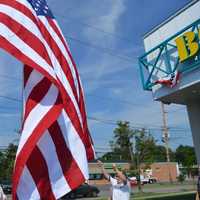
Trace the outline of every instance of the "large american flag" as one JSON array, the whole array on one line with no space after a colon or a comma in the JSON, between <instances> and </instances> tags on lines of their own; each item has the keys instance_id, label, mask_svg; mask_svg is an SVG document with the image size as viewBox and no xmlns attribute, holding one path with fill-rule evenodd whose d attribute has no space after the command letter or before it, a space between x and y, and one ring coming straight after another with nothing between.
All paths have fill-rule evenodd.
<instances>
[{"instance_id":1,"label":"large american flag","mask_svg":"<svg viewBox=\"0 0 200 200\"><path fill-rule=\"evenodd\" d=\"M37 200L41 199L46 200L50 200L57 199L78 186L88 178L88 160L94 159L94 151L91 138L88 129L85 109L83 92L79 75L68 46L56 21L45 0L0 0L0 47L8 52L21 61L24 65L24 109L23 116L22 131L16 158L13 179L13 200Z\"/></svg>"}]
</instances>

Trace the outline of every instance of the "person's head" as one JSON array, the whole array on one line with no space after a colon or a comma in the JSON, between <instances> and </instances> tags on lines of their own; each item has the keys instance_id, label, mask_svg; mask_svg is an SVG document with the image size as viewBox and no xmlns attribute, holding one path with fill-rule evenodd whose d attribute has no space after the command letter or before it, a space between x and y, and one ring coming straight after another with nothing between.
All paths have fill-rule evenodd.
<instances>
[{"instance_id":1,"label":"person's head","mask_svg":"<svg viewBox=\"0 0 200 200\"><path fill-rule=\"evenodd\" d=\"M123 181L116 173L115 178L116 179L118 184L124 183L123 182Z\"/></svg>"},{"instance_id":2,"label":"person's head","mask_svg":"<svg viewBox=\"0 0 200 200\"><path fill-rule=\"evenodd\" d=\"M118 184L124 183L124 180L121 178L120 177L117 173L115 176L115 180L116 179ZM120 173L121 173L126 177L127 177L125 172L124 171L120 171Z\"/></svg>"}]
</instances>

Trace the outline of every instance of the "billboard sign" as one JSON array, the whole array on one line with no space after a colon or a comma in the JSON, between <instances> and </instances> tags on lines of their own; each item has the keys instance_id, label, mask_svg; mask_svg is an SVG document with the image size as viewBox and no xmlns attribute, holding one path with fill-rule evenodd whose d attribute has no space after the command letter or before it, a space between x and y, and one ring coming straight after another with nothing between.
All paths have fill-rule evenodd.
<instances>
[{"instance_id":1,"label":"billboard sign","mask_svg":"<svg viewBox=\"0 0 200 200\"><path fill-rule=\"evenodd\" d=\"M146 35L144 39L144 42L146 53L142 55L139 59L140 71L142 83L145 90L151 90L155 100L162 100L176 103L176 102L184 104L187 98L187 94L181 97L183 99L177 99L182 95L176 96L177 93L185 92L185 89L200 83L200 11L199 13L200 5L200 1L196 1L195 3L192 3L187 6L151 32Z\"/></svg>"}]
</instances>

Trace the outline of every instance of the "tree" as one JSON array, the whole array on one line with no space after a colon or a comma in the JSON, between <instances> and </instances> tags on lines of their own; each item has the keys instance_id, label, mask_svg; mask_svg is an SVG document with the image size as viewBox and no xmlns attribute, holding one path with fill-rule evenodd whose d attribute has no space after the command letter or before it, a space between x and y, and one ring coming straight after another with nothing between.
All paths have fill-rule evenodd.
<instances>
[{"instance_id":1,"label":"tree","mask_svg":"<svg viewBox=\"0 0 200 200\"><path fill-rule=\"evenodd\" d=\"M156 141L153 136L149 133L147 133L145 129L141 129L143 130L137 130L135 133L135 152L139 158L139 163L148 163L146 164L153 163L155 161L156 145Z\"/></svg>"},{"instance_id":2,"label":"tree","mask_svg":"<svg viewBox=\"0 0 200 200\"><path fill-rule=\"evenodd\" d=\"M156 144L156 143L153 137L149 134L147 136L145 129L141 129L143 130L136 130L135 133L135 159L136 167L138 171L138 187L139 191L142 191L140 176L141 172L141 164L145 162L149 164L149 163L153 162L153 154Z\"/></svg>"},{"instance_id":3,"label":"tree","mask_svg":"<svg viewBox=\"0 0 200 200\"><path fill-rule=\"evenodd\" d=\"M13 144L10 144L6 150L6 151L2 153L1 151L0 156L0 179L12 180L11 179L12 173L15 159L17 148L17 146Z\"/></svg>"},{"instance_id":4,"label":"tree","mask_svg":"<svg viewBox=\"0 0 200 200\"><path fill-rule=\"evenodd\" d=\"M182 164L182 166L186 167L187 172L190 177L191 174L192 166L196 164L197 164L197 160L196 159L194 147L189 146L185 145L187 146L180 145L176 150L175 154L176 160L179 164Z\"/></svg>"},{"instance_id":5,"label":"tree","mask_svg":"<svg viewBox=\"0 0 200 200\"><path fill-rule=\"evenodd\" d=\"M186 178L184 174L180 174L177 178L178 182L180 182L181 184L185 181L185 177Z\"/></svg>"},{"instance_id":6,"label":"tree","mask_svg":"<svg viewBox=\"0 0 200 200\"><path fill-rule=\"evenodd\" d=\"M188 146L186 146L180 145L176 150L175 154L176 158L177 161L184 166L191 166L197 163L197 160L196 159L194 147Z\"/></svg>"},{"instance_id":7,"label":"tree","mask_svg":"<svg viewBox=\"0 0 200 200\"><path fill-rule=\"evenodd\" d=\"M108 152L106 153L101 157L101 161L105 162L109 162L107 161L111 162L115 162L117 160L121 160L121 155L117 154L114 152Z\"/></svg>"},{"instance_id":8,"label":"tree","mask_svg":"<svg viewBox=\"0 0 200 200\"><path fill-rule=\"evenodd\" d=\"M157 161L158 162L166 161L166 151L164 146L158 145L155 143L157 142L151 134L144 129L137 130L133 130L130 126L129 122L125 122L119 121L117 124L117 128L115 128L114 133L114 138L110 143L110 144L112 151L105 154L102 158L102 160L107 161L112 161L112 162L120 159L121 160L131 162L132 166L131 168L134 172L134 174L137 174L139 182L139 190L141 190L140 179L141 169L141 164L146 164L146 166L148 166L152 163ZM171 159L174 160L174 154L172 150L171 151L170 149ZM134 150L133 147L133 143L134 145Z\"/></svg>"},{"instance_id":9,"label":"tree","mask_svg":"<svg viewBox=\"0 0 200 200\"><path fill-rule=\"evenodd\" d=\"M166 162L166 148L162 145L156 145L154 151L154 162ZM173 161L171 162L175 161L175 153L169 148L170 161Z\"/></svg>"},{"instance_id":10,"label":"tree","mask_svg":"<svg viewBox=\"0 0 200 200\"><path fill-rule=\"evenodd\" d=\"M0 180L2 178L4 169L3 166L4 156L3 152L0 152Z\"/></svg>"},{"instance_id":11,"label":"tree","mask_svg":"<svg viewBox=\"0 0 200 200\"><path fill-rule=\"evenodd\" d=\"M110 142L112 150L114 153L119 155L119 158L121 158L121 160L128 161L132 160L130 150L132 151L133 147L133 143L131 142L133 138L134 134L134 132L130 127L130 126L129 122L124 122L121 121L117 122L118 127L114 129L114 140Z\"/></svg>"},{"instance_id":12,"label":"tree","mask_svg":"<svg viewBox=\"0 0 200 200\"><path fill-rule=\"evenodd\" d=\"M129 122L123 122L121 121L117 123L118 127L114 129L114 138L110 143L110 144L112 151L107 153L103 156L103 160L112 161L120 160L127 161L134 161L134 163L136 167L136 153L138 157L139 155L139 162L141 163L145 163L150 164L154 162L159 162L166 161L166 151L164 146L158 145L157 146L156 141L152 135L144 129L140 130L135 130L131 129ZM171 149L170 152L171 158L174 157ZM133 143L135 144L134 149L133 148Z\"/></svg>"}]
</instances>

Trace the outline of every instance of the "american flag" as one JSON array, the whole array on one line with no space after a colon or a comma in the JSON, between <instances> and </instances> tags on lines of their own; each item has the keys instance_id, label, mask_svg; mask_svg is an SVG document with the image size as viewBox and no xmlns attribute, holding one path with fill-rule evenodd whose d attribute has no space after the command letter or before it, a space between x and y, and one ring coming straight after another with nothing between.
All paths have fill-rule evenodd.
<instances>
[{"instance_id":1,"label":"american flag","mask_svg":"<svg viewBox=\"0 0 200 200\"><path fill-rule=\"evenodd\" d=\"M175 72L168 75L155 81L155 84L160 84L164 86L170 87L171 88L175 87L178 83L180 79L180 73L177 69Z\"/></svg>"},{"instance_id":2,"label":"american flag","mask_svg":"<svg viewBox=\"0 0 200 200\"><path fill-rule=\"evenodd\" d=\"M88 178L88 160L94 159L94 151L92 141L88 129L85 109L83 92L79 75L68 46L56 21L45 0L0 0L0 47L10 53L24 64L24 106L22 131L17 153L14 169L13 178L13 200L37 200L41 199L50 200L57 199L77 187Z\"/></svg>"}]
</instances>

